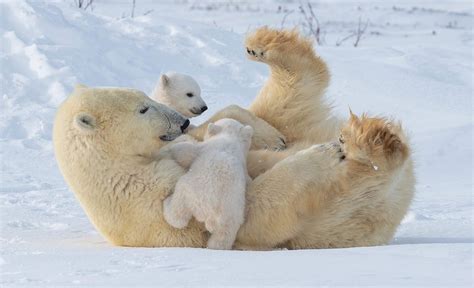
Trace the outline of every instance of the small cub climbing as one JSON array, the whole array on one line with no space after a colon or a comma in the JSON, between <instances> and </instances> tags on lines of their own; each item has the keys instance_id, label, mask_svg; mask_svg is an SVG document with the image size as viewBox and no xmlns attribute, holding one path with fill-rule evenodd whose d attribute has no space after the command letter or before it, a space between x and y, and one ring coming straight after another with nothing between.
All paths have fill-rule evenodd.
<instances>
[{"instance_id":1,"label":"small cub climbing","mask_svg":"<svg viewBox=\"0 0 474 288\"><path fill-rule=\"evenodd\" d=\"M247 171L246 160L251 143L253 128L249 126L245 126L233 119L221 119L214 123L210 123L203 142L199 143L185 142L178 143L169 148L173 158L182 166L189 169L187 173L181 177L177 183L173 194L165 199L163 211L166 221L174 227L180 229L186 227L193 216L200 222L204 222L207 230L212 234L207 244L208 248L215 249L231 249L238 231L244 221L245 195L247 184L251 181Z\"/></svg>"},{"instance_id":2,"label":"small cub climbing","mask_svg":"<svg viewBox=\"0 0 474 288\"><path fill-rule=\"evenodd\" d=\"M199 85L195 80L195 79L188 75L173 72L169 72L161 76L152 94L152 99L158 102L166 105L175 110L184 116L190 118L198 116L208 109L205 102L201 97L201 90Z\"/></svg>"}]
</instances>

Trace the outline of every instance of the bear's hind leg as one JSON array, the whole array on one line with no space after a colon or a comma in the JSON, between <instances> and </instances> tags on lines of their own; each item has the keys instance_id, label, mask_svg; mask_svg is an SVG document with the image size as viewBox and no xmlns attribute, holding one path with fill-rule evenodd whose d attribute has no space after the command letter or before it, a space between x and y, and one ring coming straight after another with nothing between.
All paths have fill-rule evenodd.
<instances>
[{"instance_id":1,"label":"bear's hind leg","mask_svg":"<svg viewBox=\"0 0 474 288\"><path fill-rule=\"evenodd\" d=\"M312 49L311 41L303 37L295 30L281 30L271 29L267 27L263 27L258 29L246 38L245 44L248 57L251 60L262 62L269 64L270 66L275 65L290 68L295 62L300 62L298 59L304 58L307 62L308 60L312 61L316 58Z\"/></svg>"},{"instance_id":2,"label":"bear's hind leg","mask_svg":"<svg viewBox=\"0 0 474 288\"><path fill-rule=\"evenodd\" d=\"M324 91L328 87L330 77L328 69L324 61L315 54L310 40L304 37L294 30L277 30L264 27L258 29L248 36L246 40L246 50L250 59L268 64L271 70L270 76L257 97L248 109L256 115L265 120L282 133L290 145L302 141L309 141L313 143L321 143L335 139L335 133L339 128L339 120L331 116L331 107L323 97Z\"/></svg>"},{"instance_id":3,"label":"bear's hind leg","mask_svg":"<svg viewBox=\"0 0 474 288\"><path fill-rule=\"evenodd\" d=\"M207 247L210 249L223 250L228 250L232 249L237 233L241 225L235 221L231 221L225 224L214 227L213 231L208 241Z\"/></svg>"},{"instance_id":4,"label":"bear's hind leg","mask_svg":"<svg viewBox=\"0 0 474 288\"><path fill-rule=\"evenodd\" d=\"M405 136L400 125L383 118L369 117L363 114L360 118L351 113L351 117L348 123L342 130L341 136L340 140L347 155L348 159L367 167L367 171L372 171L389 172L401 166L408 158L410 153Z\"/></svg>"},{"instance_id":5,"label":"bear's hind leg","mask_svg":"<svg viewBox=\"0 0 474 288\"><path fill-rule=\"evenodd\" d=\"M163 205L163 214L165 219L167 223L174 227L174 228L181 229L185 228L188 224L192 217L192 213L187 207L185 202L180 195L175 193L164 200Z\"/></svg>"}]
</instances>

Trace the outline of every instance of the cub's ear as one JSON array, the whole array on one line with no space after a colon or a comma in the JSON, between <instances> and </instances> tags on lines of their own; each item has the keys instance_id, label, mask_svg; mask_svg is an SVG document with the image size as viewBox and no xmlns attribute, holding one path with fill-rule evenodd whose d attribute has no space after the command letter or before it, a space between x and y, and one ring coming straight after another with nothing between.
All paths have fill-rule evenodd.
<instances>
[{"instance_id":1,"label":"cub's ear","mask_svg":"<svg viewBox=\"0 0 474 288\"><path fill-rule=\"evenodd\" d=\"M79 112L74 118L74 127L83 133L92 133L95 131L96 127L96 121L95 117L89 114L84 112Z\"/></svg>"},{"instance_id":2,"label":"cub's ear","mask_svg":"<svg viewBox=\"0 0 474 288\"><path fill-rule=\"evenodd\" d=\"M253 136L254 130L251 126L248 125L246 126L241 129L241 133L242 137L249 138L251 138Z\"/></svg>"},{"instance_id":3,"label":"cub's ear","mask_svg":"<svg viewBox=\"0 0 474 288\"><path fill-rule=\"evenodd\" d=\"M160 78L160 82L162 86L162 87L166 87L170 84L170 80L168 76L166 74L162 74Z\"/></svg>"},{"instance_id":4,"label":"cub's ear","mask_svg":"<svg viewBox=\"0 0 474 288\"><path fill-rule=\"evenodd\" d=\"M207 129L209 135L212 136L217 134L221 132L222 131L222 127L214 124L215 123L209 123Z\"/></svg>"}]
</instances>

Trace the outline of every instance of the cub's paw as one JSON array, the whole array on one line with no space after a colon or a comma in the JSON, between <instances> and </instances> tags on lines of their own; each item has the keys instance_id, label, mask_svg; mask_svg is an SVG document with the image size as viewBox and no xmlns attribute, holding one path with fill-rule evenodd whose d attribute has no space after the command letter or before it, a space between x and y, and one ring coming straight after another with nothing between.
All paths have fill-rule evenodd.
<instances>
[{"instance_id":1,"label":"cub's paw","mask_svg":"<svg viewBox=\"0 0 474 288\"><path fill-rule=\"evenodd\" d=\"M359 117L351 113L351 118L342 130L339 140L348 158L370 165L376 170L380 168L392 168L401 164L409 157L409 149L405 139L401 126L390 121L384 118L369 117L365 114Z\"/></svg>"},{"instance_id":2,"label":"cub's paw","mask_svg":"<svg viewBox=\"0 0 474 288\"><path fill-rule=\"evenodd\" d=\"M298 32L294 30L281 30L271 29L267 27L263 27L256 30L246 38L245 44L246 46L246 50L249 59L262 62L269 63L281 61L286 58L287 58L290 53L293 54L298 52L309 51L312 53L312 45L308 40L300 36Z\"/></svg>"},{"instance_id":3,"label":"cub's paw","mask_svg":"<svg viewBox=\"0 0 474 288\"><path fill-rule=\"evenodd\" d=\"M233 246L234 251L235 250L248 251L268 251L277 250L270 247L248 245L236 242L235 242Z\"/></svg>"},{"instance_id":4,"label":"cub's paw","mask_svg":"<svg viewBox=\"0 0 474 288\"><path fill-rule=\"evenodd\" d=\"M215 233L213 234L212 234L208 241L207 246L207 248L217 250L231 250L233 245L234 239L230 237L224 233Z\"/></svg>"}]
</instances>

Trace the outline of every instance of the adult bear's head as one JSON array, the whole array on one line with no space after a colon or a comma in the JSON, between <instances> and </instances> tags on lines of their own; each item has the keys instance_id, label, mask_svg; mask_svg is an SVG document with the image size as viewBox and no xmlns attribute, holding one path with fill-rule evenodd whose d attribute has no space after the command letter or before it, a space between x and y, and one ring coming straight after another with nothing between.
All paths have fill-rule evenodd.
<instances>
[{"instance_id":1,"label":"adult bear's head","mask_svg":"<svg viewBox=\"0 0 474 288\"><path fill-rule=\"evenodd\" d=\"M139 91L130 89L112 88L88 88L84 86L78 86L59 108L55 119L53 140L57 162L66 181L75 194L92 222L107 239L117 245L148 246L159 236L158 229L172 229L165 225L160 213L162 200L171 193L177 180L185 171L169 157L156 157L164 146L179 136L190 122L182 116L164 105L155 102Z\"/></svg>"},{"instance_id":2,"label":"adult bear's head","mask_svg":"<svg viewBox=\"0 0 474 288\"><path fill-rule=\"evenodd\" d=\"M99 157L116 159L149 158L164 145L178 137L190 122L178 113L164 105L155 102L138 90L119 88L89 88L78 84L73 92L60 107L56 116L54 131L56 153L62 150L67 153L76 153L78 157L88 157L90 153L95 154Z\"/></svg>"}]
</instances>

